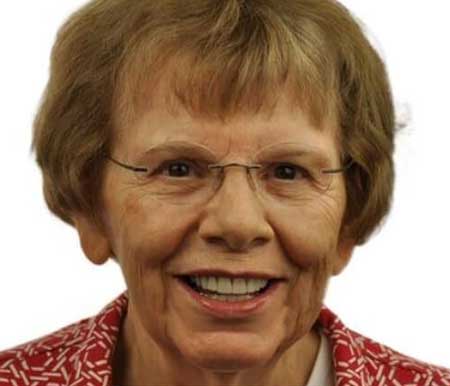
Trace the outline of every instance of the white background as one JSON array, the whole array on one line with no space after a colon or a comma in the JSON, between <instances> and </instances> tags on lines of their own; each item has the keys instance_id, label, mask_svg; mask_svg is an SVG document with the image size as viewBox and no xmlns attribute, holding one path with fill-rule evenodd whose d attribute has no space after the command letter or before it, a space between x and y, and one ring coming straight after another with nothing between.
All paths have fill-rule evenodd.
<instances>
[{"instance_id":1,"label":"white background","mask_svg":"<svg viewBox=\"0 0 450 386\"><path fill-rule=\"evenodd\" d=\"M449 114L450 62L448 38L450 34L449 11L446 0L419 1L415 0L345 0L345 4L366 24L387 62L397 103L410 105L412 122L397 138L397 181L394 206L386 226L368 244L356 251L350 265L342 275L332 280L325 303L338 314L349 327L405 353L433 363L450 367L450 278L450 256L448 242L450 235L450 133ZM29 151L31 140L31 122L48 76L49 53L58 25L83 2L76 0L18 1L3 2L0 8L0 176L0 350L40 336L95 313L126 288L118 266L114 262L99 267L91 264L83 256L75 231L52 216L45 206L41 189L41 176Z\"/></svg>"}]
</instances>

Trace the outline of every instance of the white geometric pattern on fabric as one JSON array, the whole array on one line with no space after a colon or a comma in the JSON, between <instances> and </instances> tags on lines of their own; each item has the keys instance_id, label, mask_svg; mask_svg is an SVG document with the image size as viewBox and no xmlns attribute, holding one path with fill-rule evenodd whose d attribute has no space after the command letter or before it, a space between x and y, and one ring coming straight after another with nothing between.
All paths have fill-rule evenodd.
<instances>
[{"instance_id":1,"label":"white geometric pattern on fabric","mask_svg":"<svg viewBox=\"0 0 450 386\"><path fill-rule=\"evenodd\" d=\"M100 314L90 319L84 319L55 333L4 352L0 354L0 386L28 386L111 386L112 369L111 361L120 326L120 322L128 303L126 296L122 295L110 305L104 308Z\"/></svg>"}]
</instances>

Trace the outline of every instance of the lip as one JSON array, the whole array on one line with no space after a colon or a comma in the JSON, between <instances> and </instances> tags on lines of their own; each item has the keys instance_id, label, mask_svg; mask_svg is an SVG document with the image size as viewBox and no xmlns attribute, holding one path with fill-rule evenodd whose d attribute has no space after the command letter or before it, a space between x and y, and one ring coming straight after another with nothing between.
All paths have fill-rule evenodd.
<instances>
[{"instance_id":1,"label":"lip","mask_svg":"<svg viewBox=\"0 0 450 386\"><path fill-rule=\"evenodd\" d=\"M265 308L267 308L279 291L282 281L276 281L263 293L252 299L234 302L220 301L203 296L193 289L179 277L175 277L177 283L185 294L187 293L192 300L204 311L213 316L223 319L242 319L263 312Z\"/></svg>"},{"instance_id":2,"label":"lip","mask_svg":"<svg viewBox=\"0 0 450 386\"><path fill-rule=\"evenodd\" d=\"M236 278L254 279L273 280L284 280L285 278L276 274L271 273L267 272L257 271L239 271L231 272L226 270L220 269L200 269L198 270L190 271L176 275L177 276L210 276Z\"/></svg>"}]
</instances>

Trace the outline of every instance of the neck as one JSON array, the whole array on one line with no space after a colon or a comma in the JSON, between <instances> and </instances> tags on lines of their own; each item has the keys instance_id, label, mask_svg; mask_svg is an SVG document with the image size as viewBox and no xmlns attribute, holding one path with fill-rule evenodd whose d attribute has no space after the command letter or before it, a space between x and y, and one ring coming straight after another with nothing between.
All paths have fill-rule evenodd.
<instances>
[{"instance_id":1,"label":"neck","mask_svg":"<svg viewBox=\"0 0 450 386\"><path fill-rule=\"evenodd\" d=\"M147 334L143 335L127 315L120 333L113 362L113 385L130 386L155 386L160 385L183 386L197 385L212 386L246 386L250 385L267 386L292 385L305 386L312 371L320 347L320 334L314 329L283 352L272 365L259 368L255 368L230 372L214 372L196 367L186 361L177 353L161 347Z\"/></svg>"}]
</instances>

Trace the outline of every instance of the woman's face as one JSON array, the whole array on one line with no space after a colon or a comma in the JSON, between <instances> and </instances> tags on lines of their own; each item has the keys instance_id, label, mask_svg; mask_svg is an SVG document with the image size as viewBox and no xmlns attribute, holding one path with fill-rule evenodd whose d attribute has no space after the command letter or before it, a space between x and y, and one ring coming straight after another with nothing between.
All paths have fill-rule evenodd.
<instances>
[{"instance_id":1,"label":"woman's face","mask_svg":"<svg viewBox=\"0 0 450 386\"><path fill-rule=\"evenodd\" d=\"M319 313L328 278L342 270L351 252L338 239L346 203L343 175L336 174L328 191L298 206L280 205L257 198L243 168L227 168L221 187L209 201L200 205L178 205L155 199L132 172L108 163L104 188L106 240L119 262L128 288L130 302L127 317L142 342L149 342L199 368L208 369L234 370L267 364L295 342L306 339ZM335 165L339 165L339 150L336 138L336 127L329 126L321 130L312 126L301 110L291 108L285 99L281 99L272 114L238 115L225 122L193 118L180 108L175 115L162 105L155 105L141 117L135 125L126 129L114 149L112 156L126 163L141 166L144 152L152 146L168 141L187 141L205 145L225 163L233 161L251 163L250 156L265 146L283 142L295 142L316 148ZM225 271L220 276L245 272L264 273L283 279L265 303L255 310L238 314L210 311L195 300L176 276L200 270Z\"/></svg>"}]
</instances>

